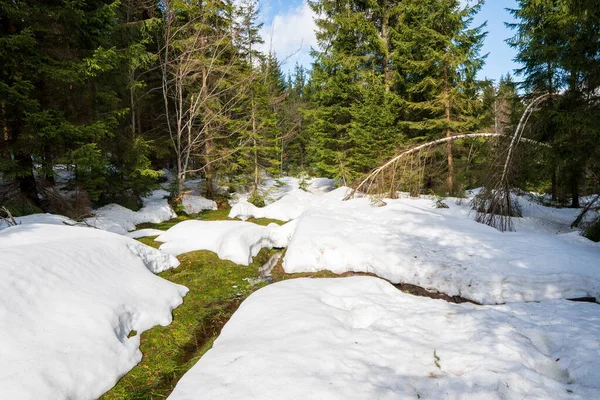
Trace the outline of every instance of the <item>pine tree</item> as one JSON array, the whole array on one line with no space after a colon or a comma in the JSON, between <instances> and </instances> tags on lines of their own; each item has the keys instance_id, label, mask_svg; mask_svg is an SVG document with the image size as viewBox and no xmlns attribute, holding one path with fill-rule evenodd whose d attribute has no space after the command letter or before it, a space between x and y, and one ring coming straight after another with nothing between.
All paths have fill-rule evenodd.
<instances>
[{"instance_id":1,"label":"pine tree","mask_svg":"<svg viewBox=\"0 0 600 400\"><path fill-rule=\"evenodd\" d=\"M399 1L383 0L371 2L357 1L342 2L323 0L309 3L319 17L317 21L319 46L323 50L315 53L316 60L311 77L315 89L314 98L315 107L306 112L311 140L309 147L317 172L340 178L346 182L352 181L360 174L377 165L378 157L373 157L374 153L381 157L393 150L389 144L400 135L394 128L399 103L396 94L394 65L390 56L393 51L393 39L395 24L399 17ZM373 119L364 108L380 114Z\"/></svg>"},{"instance_id":2,"label":"pine tree","mask_svg":"<svg viewBox=\"0 0 600 400\"><path fill-rule=\"evenodd\" d=\"M38 206L43 205L38 194L36 176L43 177L52 186L54 164L61 162L72 166L75 173L73 184L94 199L98 198L105 182L106 167L104 156L98 148L98 142L111 136L123 110L119 107L117 95L106 79L115 69L118 56L108 40L114 27L115 6L111 1L93 0L94 1L61 3L25 1L16 3L9 1L2 1L1 82L0 89L3 114L4 151L6 162L2 162L2 173L15 178L25 199Z\"/></svg>"},{"instance_id":3,"label":"pine tree","mask_svg":"<svg viewBox=\"0 0 600 400\"><path fill-rule=\"evenodd\" d=\"M309 77L304 67L296 63L293 72L289 74L285 86L285 97L278 111L281 129L280 154L280 162L281 174L294 174L307 173L308 164L307 163L307 147L310 140L306 128L307 125L303 115L303 110L307 109L311 106Z\"/></svg>"},{"instance_id":4,"label":"pine tree","mask_svg":"<svg viewBox=\"0 0 600 400\"><path fill-rule=\"evenodd\" d=\"M572 207L579 207L579 196L586 169L593 161L597 146L598 135L593 127L598 117L596 103L600 84L598 80L598 65L600 30L597 23L597 8L577 1L565 0L545 0L541 1L521 0L518 8L511 11L519 22L511 25L517 32L509 42L518 52L517 59L525 65L518 71L523 78L522 87L532 94L543 92L554 94L562 93L553 97L537 114L531 125L531 131L541 140L552 144L552 199L558 199L562 191L570 194Z\"/></svg>"},{"instance_id":5,"label":"pine tree","mask_svg":"<svg viewBox=\"0 0 600 400\"><path fill-rule=\"evenodd\" d=\"M257 48L263 41L259 34L261 24L257 23L258 13L257 3L253 0L242 3L240 10L241 14L238 38L238 47L244 61L241 78L249 84L244 101L239 108L235 128L239 136L240 143L236 158L238 167L236 173L241 177L250 177L251 189L250 201L257 204L262 203L262 196L259 192L259 185L263 174L277 176L280 170L280 155L281 129L278 110L284 97L285 83L277 60L274 54L263 55Z\"/></svg>"},{"instance_id":6,"label":"pine tree","mask_svg":"<svg viewBox=\"0 0 600 400\"><path fill-rule=\"evenodd\" d=\"M480 50L486 34L483 30L484 26L471 27L474 15L480 8L481 2L471 6L462 7L458 0L409 0L401 3L402 18L398 27L396 42L397 51L393 55L392 60L399 67L402 78L400 90L403 94L408 110L406 122L409 136L415 138L437 138L476 130L481 124L479 108L482 104L479 98L479 83L475 76L482 66L485 57L480 56ZM457 189L454 174L454 158L452 141L448 141L445 150L448 168L447 187L449 193L455 193Z\"/></svg>"}]
</instances>

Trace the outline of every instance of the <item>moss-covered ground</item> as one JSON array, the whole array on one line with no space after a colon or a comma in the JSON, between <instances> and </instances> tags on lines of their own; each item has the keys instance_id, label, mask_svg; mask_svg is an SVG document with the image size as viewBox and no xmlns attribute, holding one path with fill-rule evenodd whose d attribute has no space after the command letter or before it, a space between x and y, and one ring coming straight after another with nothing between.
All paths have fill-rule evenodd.
<instances>
[{"instance_id":1,"label":"moss-covered ground","mask_svg":"<svg viewBox=\"0 0 600 400\"><path fill-rule=\"evenodd\" d=\"M181 306L174 310L172 323L167 327L157 326L141 334L142 361L119 381L117 385L103 396L103 400L128 399L162 399L167 397L183 374L189 370L203 354L211 348L222 327L235 311L243 300L266 283L251 285L245 278L259 278L258 268L276 251L263 249L249 266L241 266L228 261L220 260L215 253L207 251L196 251L178 256L181 264L178 268L162 272L159 276L172 282L186 286L190 290ZM203 212L197 215L180 217L160 224L145 224L139 227L162 229L167 229L179 222L189 219L216 220L227 219L227 210ZM161 243L154 242L154 238L143 238L139 241L157 248ZM271 222L279 222L270 220L254 220L253 222L266 225Z\"/></svg>"}]
</instances>

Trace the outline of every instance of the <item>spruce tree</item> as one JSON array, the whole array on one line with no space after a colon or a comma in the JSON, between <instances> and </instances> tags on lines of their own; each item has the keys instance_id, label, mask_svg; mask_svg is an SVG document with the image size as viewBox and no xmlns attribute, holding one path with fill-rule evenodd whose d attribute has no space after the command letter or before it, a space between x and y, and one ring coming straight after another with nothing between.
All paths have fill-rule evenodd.
<instances>
[{"instance_id":1,"label":"spruce tree","mask_svg":"<svg viewBox=\"0 0 600 400\"><path fill-rule=\"evenodd\" d=\"M479 85L475 75L481 69L485 57L479 54L486 34L483 30L485 25L472 27L473 17L479 10L482 2L469 6L463 7L458 0L408 0L401 3L401 17L395 42L397 50L393 55L392 60L398 67L402 76L400 88L408 110L405 121L409 137L432 139L477 130L481 124ZM452 141L448 141L445 149L448 171L446 187L449 193L456 193L458 188L454 176L454 158Z\"/></svg>"},{"instance_id":2,"label":"spruce tree","mask_svg":"<svg viewBox=\"0 0 600 400\"><path fill-rule=\"evenodd\" d=\"M374 167L381 158L393 151L391 144L401 137L395 126L400 111L395 89L396 75L391 57L394 50L393 43L396 22L399 17L399 1L385 0L371 2L357 1L340 2L324 0L308 2L319 17L317 21L317 37L321 51L314 52L316 59L311 76L311 81L315 88L313 107L305 113L311 138L309 152L318 173L340 178L345 182L351 182L360 174ZM368 110L379 115L370 117Z\"/></svg>"},{"instance_id":3,"label":"spruce tree","mask_svg":"<svg viewBox=\"0 0 600 400\"><path fill-rule=\"evenodd\" d=\"M558 200L563 192L570 194L572 207L579 207L579 196L587 169L593 162L597 149L598 133L593 127L599 116L596 105L600 84L598 80L598 66L600 31L597 22L597 7L577 1L567 0L544 0L540 1L520 0L517 9L511 10L517 21L512 26L517 32L509 42L518 52L517 59L524 65L518 72L523 78L522 87L532 95L547 93L555 95L536 115L531 124L530 131L540 140L548 142L552 145L552 198Z\"/></svg>"},{"instance_id":4,"label":"spruce tree","mask_svg":"<svg viewBox=\"0 0 600 400\"><path fill-rule=\"evenodd\" d=\"M52 186L54 163L64 163L73 167L75 173L73 184L94 199L99 198L106 178L105 158L98 146L98 142L111 136L123 112L114 88L107 83L117 64L118 55L109 40L115 22L115 5L110 1L95 0L84 2L45 2L27 1L19 2L3 1L1 5L2 38L0 42L1 66L0 102L3 113L3 152L6 160L0 167L4 175L15 178L24 197L37 206L44 206L39 198L36 176L44 178Z\"/></svg>"}]
</instances>

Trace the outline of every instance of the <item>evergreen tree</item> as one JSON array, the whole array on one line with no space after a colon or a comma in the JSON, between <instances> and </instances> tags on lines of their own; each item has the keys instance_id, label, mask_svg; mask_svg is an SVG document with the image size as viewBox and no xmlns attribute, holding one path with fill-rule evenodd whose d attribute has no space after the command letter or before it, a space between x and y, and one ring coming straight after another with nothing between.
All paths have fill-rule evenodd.
<instances>
[{"instance_id":1,"label":"evergreen tree","mask_svg":"<svg viewBox=\"0 0 600 400\"><path fill-rule=\"evenodd\" d=\"M306 69L296 62L293 72L289 74L285 87L285 97L279 109L278 114L280 121L281 132L280 153L280 162L281 174L308 173L307 157L308 159L307 148L310 139L307 133L306 124L302 111L310 107L311 103L310 94L310 84Z\"/></svg>"},{"instance_id":2,"label":"evergreen tree","mask_svg":"<svg viewBox=\"0 0 600 400\"><path fill-rule=\"evenodd\" d=\"M341 2L326 0L308 2L319 17L317 21L317 38L322 51L314 53L316 59L311 77L315 89L314 100L315 106L306 112L311 140L309 147L317 172L342 179L347 182L354 180L358 175L377 165L379 158L393 151L388 144L395 142L399 135L394 126L399 112L397 108L399 104L394 88L395 82L394 65L390 57L393 47L394 26L399 17L399 1L383 0L370 2L358 1ZM373 119L363 107L380 114Z\"/></svg>"},{"instance_id":3,"label":"evergreen tree","mask_svg":"<svg viewBox=\"0 0 600 400\"><path fill-rule=\"evenodd\" d=\"M72 166L75 173L74 184L94 199L98 198L105 182L106 168L105 158L98 146L98 142L111 136L122 112L115 91L108 83L117 63L118 56L108 39L114 27L115 5L111 1L93 0L85 2L73 2L51 1L47 2L27 1L18 2L2 1L1 8L2 37L0 41L1 66L0 81L0 101L3 114L3 153L5 157L1 167L3 175L15 178L25 199L38 206L42 206L35 177L40 175L51 185L53 181L53 165L59 161Z\"/></svg>"},{"instance_id":4,"label":"evergreen tree","mask_svg":"<svg viewBox=\"0 0 600 400\"><path fill-rule=\"evenodd\" d=\"M247 82L249 86L244 100L239 107L235 128L239 136L240 143L236 158L238 167L235 172L241 177L251 177L251 192L250 201L258 204L262 202L262 197L258 191L261 178L264 173L275 176L280 172L280 144L281 138L278 111L284 96L285 84L278 62L274 54L265 55L258 51L258 46L264 42L258 33L262 24L257 23L258 13L257 2L250 0L242 3L237 43L239 51L244 61L241 79Z\"/></svg>"},{"instance_id":5,"label":"evergreen tree","mask_svg":"<svg viewBox=\"0 0 600 400\"><path fill-rule=\"evenodd\" d=\"M484 26L471 27L474 15L480 8L482 1L470 6L462 7L458 0L409 0L401 3L402 17L396 40L397 51L393 54L392 61L399 67L402 78L400 89L406 102L407 110L406 121L409 136L413 138L425 138L429 139L477 130L482 124L480 110L479 83L475 76L482 66L485 57L480 56L480 50L486 34L483 30ZM452 141L446 143L446 156L448 168L447 187L449 193L455 193L457 188L454 176L454 158Z\"/></svg>"},{"instance_id":6,"label":"evergreen tree","mask_svg":"<svg viewBox=\"0 0 600 400\"><path fill-rule=\"evenodd\" d=\"M525 65L518 71L523 78L522 87L532 94L542 93L559 94L548 101L532 122L530 130L541 140L552 144L552 158L551 175L553 199L558 200L563 192L570 194L572 207L579 207L579 196L586 169L592 164L596 153L598 136L593 126L598 118L596 103L600 85L598 80L600 28L597 23L597 7L572 0L544 0L540 1L520 0L517 9L510 10L519 22L511 25L517 32L509 42L518 52L517 59Z\"/></svg>"}]
</instances>

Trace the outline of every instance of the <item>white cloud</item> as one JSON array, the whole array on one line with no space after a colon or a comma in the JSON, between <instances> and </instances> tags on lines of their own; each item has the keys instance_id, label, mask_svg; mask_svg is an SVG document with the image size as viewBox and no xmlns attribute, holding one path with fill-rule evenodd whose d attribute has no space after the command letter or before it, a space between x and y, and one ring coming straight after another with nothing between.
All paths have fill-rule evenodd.
<instances>
[{"instance_id":1,"label":"white cloud","mask_svg":"<svg viewBox=\"0 0 600 400\"><path fill-rule=\"evenodd\" d=\"M292 70L296 62L300 63L306 67L310 67L312 60L310 53L311 47L317 47L317 42L315 34L316 26L314 20L315 15L305 0L300 6L279 13L275 15L270 23L265 23L260 32L265 42L262 46L261 50L266 53L271 49L275 52L278 58L284 63L283 67L283 71Z\"/></svg>"}]
</instances>

